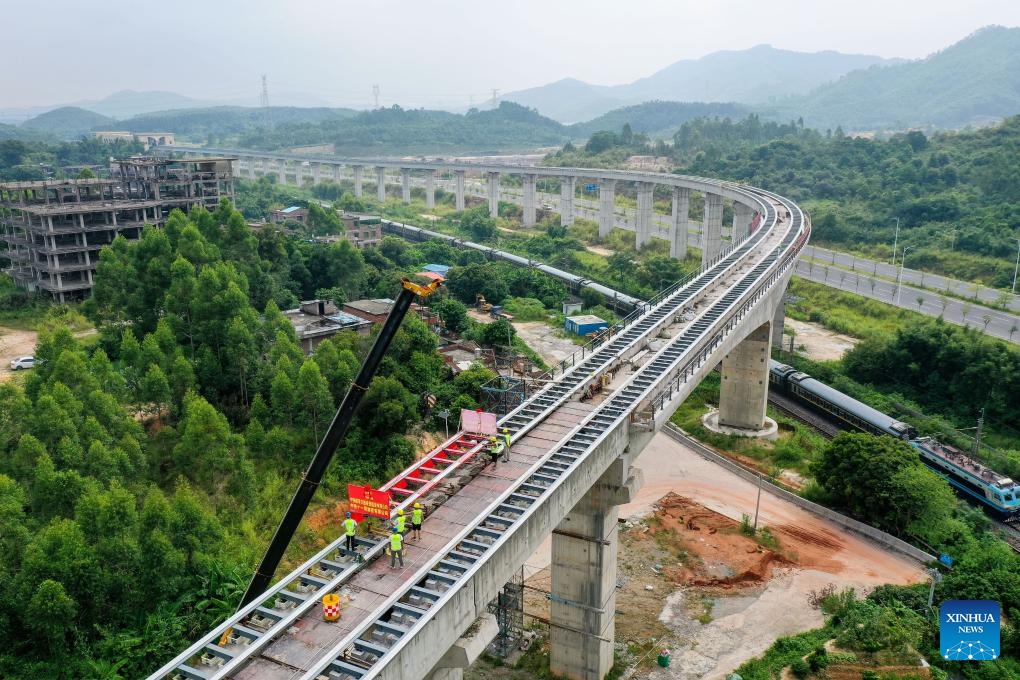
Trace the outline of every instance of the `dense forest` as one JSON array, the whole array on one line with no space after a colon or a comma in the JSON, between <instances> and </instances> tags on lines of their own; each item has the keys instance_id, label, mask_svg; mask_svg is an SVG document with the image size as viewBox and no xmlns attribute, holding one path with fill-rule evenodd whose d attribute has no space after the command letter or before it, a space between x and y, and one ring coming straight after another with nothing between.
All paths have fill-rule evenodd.
<instances>
[{"instance_id":1,"label":"dense forest","mask_svg":"<svg viewBox=\"0 0 1020 680\"><path fill-rule=\"evenodd\" d=\"M433 305L448 327L484 344L503 344L514 332L506 322L476 327L464 312L477 292L513 311L556 308L567 291L537 272L486 261L483 255L434 243L410 244L391 238L368 250L313 241L314 234L338 233L339 221L318 199L354 210L378 209L400 219L416 219L420 207L392 199L381 205L355 198L337 184L293 188L264 179L238 182L238 206L173 214L163 229L147 229L137 243L119 239L102 254L93 297L83 308L99 334L78 340L55 317L43 330L36 355L44 361L23 382L0 384L0 632L14 643L0 653L0 675L7 677L136 677L152 669L231 610L317 441L372 339L343 333L305 357L282 310L319 295L336 300L393 296L400 278L433 261L452 265L446 295ZM687 172L732 177L794 196L813 210L816 238L880 254L894 217L900 217L900 241L930 249L940 266L993 263L998 254L982 223L963 214L962 203L1003 234L1017 229L1015 176L1020 118L988 130L926 137L918 132L872 141L806 130L800 123L764 123L752 117L743 120L699 119L680 127L669 150ZM997 597L1007 608L1020 608L1015 557L983 533L981 516L964 512L905 456L868 441L843 440L815 468L820 499L957 557L957 570L940 589L940 597ZM1016 356L977 334L931 322L861 344L846 361L845 374L964 420L986 405L990 419L1011 422L1016 410ZM438 408L475 407L491 372L475 368L451 379L435 351L436 337L416 318L406 320L366 398L366 407L324 483L326 495L335 495L347 481L383 480L409 461L422 420L422 394L436 394ZM599 241L596 226L581 219L567 229L551 216L536 230L519 230L520 207L502 203L496 220L483 205L455 214L451 196L438 192L439 228L520 252L645 297L698 266L668 258L660 241L636 252L632 234L617 231ZM9 178L38 178L41 165L97 164L117 151L96 142L60 145L0 141L0 170ZM614 163L628 154L657 149L627 125L620 133L596 133L585 149L566 148L550 162ZM309 225L250 230L244 219L298 200L310 208ZM893 502L887 513L861 499L866 488ZM293 555L325 536L303 527ZM946 223L936 200L957 201L955 217ZM931 233L955 228L950 253ZM861 603L843 611L848 619L878 612ZM606 259L585 248L597 242L617 252ZM848 460L860 460L859 479L841 466ZM1003 641L1014 654L1019 640L1010 628ZM897 603L913 606L908 591L896 592ZM584 295L589 308L601 303L597 296Z\"/></svg>"},{"instance_id":2,"label":"dense forest","mask_svg":"<svg viewBox=\"0 0 1020 680\"><path fill-rule=\"evenodd\" d=\"M655 143L625 127L622 132L595 132L584 146L569 145L546 159L550 165L617 166L632 154L668 154L680 173L723 178L763 187L796 200L812 214L814 242L889 260L898 222L898 252L908 246L907 266L1009 289L1020 231L1020 115L995 126L972 131L936 133L930 137L916 131L878 139L846 136L839 128L821 133L805 128L801 120L785 124L763 121L753 115L738 121L727 118L701 119L683 124L674 136L672 146Z\"/></svg>"},{"instance_id":3,"label":"dense forest","mask_svg":"<svg viewBox=\"0 0 1020 680\"><path fill-rule=\"evenodd\" d=\"M28 141L0 138L0 182L40 180L52 177L66 177L68 167L76 172L74 166L107 166L111 157L125 157L143 152L143 146L137 142L118 141L111 143L89 138L74 142L53 143L41 141Z\"/></svg>"},{"instance_id":4,"label":"dense forest","mask_svg":"<svg viewBox=\"0 0 1020 680\"><path fill-rule=\"evenodd\" d=\"M398 149L435 153L459 149L494 150L509 148L524 148L563 143L568 137L562 125L539 114L535 111L509 102L501 102L498 108L490 110L472 109L463 115L440 111L405 109L395 106L359 113L348 119L323 121L319 123L295 123L276 125L272 130L241 136L238 143L241 148L262 149L268 150L303 145L333 143L340 153L370 153L379 149Z\"/></svg>"},{"instance_id":5,"label":"dense forest","mask_svg":"<svg viewBox=\"0 0 1020 680\"><path fill-rule=\"evenodd\" d=\"M338 300L395 295L399 278L434 260L451 264L450 292L472 302L477 281L500 281L492 296L539 295L556 305L566 293L560 285L531 270L515 270L439 244L411 245L389 238L378 247L359 252L346 241L320 245L286 229L253 232L226 201L213 213L196 207L187 215L173 212L163 229L146 228L138 242L119 238L102 254L93 297L83 306L99 335L77 341L59 316L43 328L36 354L41 361L23 382L0 383L0 632L10 643L0 653L0 676L11 678L66 677L139 677L162 662L231 610L331 416L373 339L346 331L322 343L309 358L298 347L293 326L279 310L319 292ZM422 394L436 394L438 408L475 408L482 385L495 374L477 367L451 378L436 350L437 338L417 317L406 318L364 399L364 405L324 483L324 498L334 497L347 481L370 483L386 479L410 461L422 419ZM456 296L433 302L447 325L484 344L506 344L509 324L474 325ZM305 526L294 547L297 554L321 536Z\"/></svg>"}]
</instances>

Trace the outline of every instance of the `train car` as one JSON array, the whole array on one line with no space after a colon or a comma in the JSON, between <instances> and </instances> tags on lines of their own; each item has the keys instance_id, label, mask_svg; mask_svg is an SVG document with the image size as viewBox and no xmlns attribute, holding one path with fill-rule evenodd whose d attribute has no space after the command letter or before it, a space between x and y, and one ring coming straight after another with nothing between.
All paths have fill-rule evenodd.
<instances>
[{"instance_id":1,"label":"train car","mask_svg":"<svg viewBox=\"0 0 1020 680\"><path fill-rule=\"evenodd\" d=\"M770 380L771 384L780 386L784 391L847 424L857 429L874 434L885 434L904 440L910 440L917 436L916 429L852 398L802 372L797 371L788 365L771 362L770 367Z\"/></svg>"},{"instance_id":2,"label":"train car","mask_svg":"<svg viewBox=\"0 0 1020 680\"><path fill-rule=\"evenodd\" d=\"M918 437L915 428L878 411L818 381L788 365L772 360L770 364L770 387L783 391L856 428L874 434L886 434L906 441L917 450L923 462L971 501L979 503L997 517L1008 520L1020 518L1020 486L1010 478L986 467L952 447L941 443L930 437Z\"/></svg>"},{"instance_id":3,"label":"train car","mask_svg":"<svg viewBox=\"0 0 1020 680\"><path fill-rule=\"evenodd\" d=\"M629 311L643 304L643 301L610 288L557 268L511 253L473 242L465 241L449 235L402 223L389 220L381 220L386 231L398 234L411 240L421 241L431 239L441 240L453 246L469 248L484 253L489 260L500 259L522 267L529 267L565 282L570 286L577 288L584 287L597 291L607 299L607 303L619 311Z\"/></svg>"},{"instance_id":4,"label":"train car","mask_svg":"<svg viewBox=\"0 0 1020 680\"><path fill-rule=\"evenodd\" d=\"M967 456L957 449L939 442L930 437L915 438L910 443L919 453L924 463L970 500L978 502L1002 519L1014 519L1020 516L1020 486L1010 478L990 469Z\"/></svg>"}]
</instances>

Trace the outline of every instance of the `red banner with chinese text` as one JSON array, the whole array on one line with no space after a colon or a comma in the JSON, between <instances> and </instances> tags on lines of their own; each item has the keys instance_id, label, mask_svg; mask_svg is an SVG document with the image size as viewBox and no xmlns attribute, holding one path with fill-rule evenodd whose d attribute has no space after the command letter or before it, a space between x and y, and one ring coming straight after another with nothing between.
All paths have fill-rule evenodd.
<instances>
[{"instance_id":1,"label":"red banner with chinese text","mask_svg":"<svg viewBox=\"0 0 1020 680\"><path fill-rule=\"evenodd\" d=\"M386 519L390 519L390 497L388 492L373 489L369 486L360 486L348 484L349 510L354 513Z\"/></svg>"}]
</instances>

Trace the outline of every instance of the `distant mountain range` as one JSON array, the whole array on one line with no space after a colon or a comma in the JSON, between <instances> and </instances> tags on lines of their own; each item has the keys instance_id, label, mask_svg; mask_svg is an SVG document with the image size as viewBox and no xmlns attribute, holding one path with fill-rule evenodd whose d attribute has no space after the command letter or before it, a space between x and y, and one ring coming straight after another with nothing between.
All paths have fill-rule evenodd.
<instances>
[{"instance_id":1,"label":"distant mountain range","mask_svg":"<svg viewBox=\"0 0 1020 680\"><path fill-rule=\"evenodd\" d=\"M14 126L0 124L0 139L73 139L99 128L173 132L192 141L226 144L247 140L266 148L327 143L359 145L359 134L372 145L399 146L413 127L427 144L484 144L485 135L504 126L506 135L495 134L490 143L540 146L587 138L597 130L619 131L623 124L655 137L668 137L683 123L697 117L743 118L753 112L765 120L787 121L802 118L805 126L823 130L841 126L845 132L963 127L990 123L1020 112L1020 28L992 27L983 29L923 60L906 62L832 52L798 53L762 46L740 51L718 52L698 60L684 60L628 85L601 87L570 79L505 96L497 116L488 116L486 109L463 115L437 111L386 109L363 113L341 108L198 106L209 103L170 92L121 92L86 106L55 108ZM588 121L563 125L569 119Z\"/></svg>"},{"instance_id":2,"label":"distant mountain range","mask_svg":"<svg viewBox=\"0 0 1020 680\"><path fill-rule=\"evenodd\" d=\"M115 119L129 118L141 114L174 110L230 106L255 107L259 106L258 97L253 93L252 97L226 100L199 99L167 91L145 91L123 90L98 100L86 100L49 106L10 108L0 108L0 123L19 124L41 114L60 108L80 108ZM282 91L274 94L273 104L291 107L329 107L329 103L322 99L306 93Z\"/></svg>"},{"instance_id":3,"label":"distant mountain range","mask_svg":"<svg viewBox=\"0 0 1020 680\"><path fill-rule=\"evenodd\" d=\"M1020 28L989 26L924 59L886 68L873 67L849 73L836 81L821 86L806 95L788 98L771 107L762 107L762 116L784 120L803 116L805 125L819 129L843 127L845 131L921 128L959 128L985 125L1020 113Z\"/></svg>"},{"instance_id":4,"label":"distant mountain range","mask_svg":"<svg viewBox=\"0 0 1020 680\"><path fill-rule=\"evenodd\" d=\"M545 115L565 123L587 120L621 107L654 100L689 102L727 102L757 104L796 94L803 94L820 85L836 80L849 72L874 66L891 66L904 61L865 55L849 55L836 52L801 53L760 45L746 50L715 52L699 59L679 61L649 76L625 85L599 86L569 78L539 87L506 94L501 99L536 108Z\"/></svg>"}]
</instances>

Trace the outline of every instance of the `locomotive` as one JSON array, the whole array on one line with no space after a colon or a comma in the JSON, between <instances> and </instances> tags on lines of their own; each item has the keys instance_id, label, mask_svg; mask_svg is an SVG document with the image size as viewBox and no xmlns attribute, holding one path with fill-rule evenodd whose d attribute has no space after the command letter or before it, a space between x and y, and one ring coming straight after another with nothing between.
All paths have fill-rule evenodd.
<instances>
[{"instance_id":1,"label":"locomotive","mask_svg":"<svg viewBox=\"0 0 1020 680\"><path fill-rule=\"evenodd\" d=\"M1017 519L1020 514L1020 486L1010 478L987 467L955 448L929 437L920 437L914 427L879 411L785 364L770 359L769 386L791 396L851 427L871 434L892 436L907 442L917 451L926 465L945 479L967 499L980 504L995 516L1006 520Z\"/></svg>"}]
</instances>

